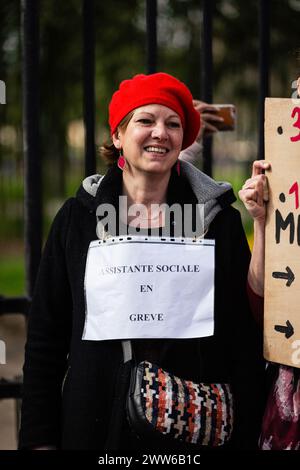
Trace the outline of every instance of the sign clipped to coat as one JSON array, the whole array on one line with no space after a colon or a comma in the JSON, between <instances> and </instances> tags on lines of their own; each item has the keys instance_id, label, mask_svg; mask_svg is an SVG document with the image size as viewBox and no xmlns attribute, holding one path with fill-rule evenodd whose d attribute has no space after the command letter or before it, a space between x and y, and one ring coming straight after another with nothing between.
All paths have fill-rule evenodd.
<instances>
[{"instance_id":1,"label":"sign clipped to coat","mask_svg":"<svg viewBox=\"0 0 300 470\"><path fill-rule=\"evenodd\" d=\"M265 306L264 329L264 355L267 360L295 367L300 367L300 202L299 198L300 180L300 100L271 98L267 98L265 102L265 160L271 163L271 170L267 172L269 187L269 199L266 228L265 255Z\"/></svg>"}]
</instances>

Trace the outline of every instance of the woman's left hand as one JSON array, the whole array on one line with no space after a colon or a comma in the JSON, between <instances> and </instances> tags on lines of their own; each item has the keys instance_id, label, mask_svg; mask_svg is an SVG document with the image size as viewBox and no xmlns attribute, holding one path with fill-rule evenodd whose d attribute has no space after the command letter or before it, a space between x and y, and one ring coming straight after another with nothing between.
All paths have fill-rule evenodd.
<instances>
[{"instance_id":1,"label":"woman's left hand","mask_svg":"<svg viewBox=\"0 0 300 470\"><path fill-rule=\"evenodd\" d=\"M267 178L263 172L264 170L269 169L270 171L271 165L263 160L257 160L253 162L252 174L250 179L247 179L242 188L239 192L239 197L243 202L251 217L255 220L263 222L265 221L266 213L266 202L268 201L269 197Z\"/></svg>"}]
</instances>

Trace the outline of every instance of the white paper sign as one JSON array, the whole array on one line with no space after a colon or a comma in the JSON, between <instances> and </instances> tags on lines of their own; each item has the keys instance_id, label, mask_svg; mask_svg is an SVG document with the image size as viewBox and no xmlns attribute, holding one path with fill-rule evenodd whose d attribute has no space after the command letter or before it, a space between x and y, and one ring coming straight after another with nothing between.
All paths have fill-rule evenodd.
<instances>
[{"instance_id":1,"label":"white paper sign","mask_svg":"<svg viewBox=\"0 0 300 470\"><path fill-rule=\"evenodd\" d=\"M214 335L214 240L201 239L197 240L176 238L142 237L117 237L103 241L96 240L90 243L87 259L85 277L86 317L83 335L83 340L133 339L138 338L194 338Z\"/></svg>"}]
</instances>

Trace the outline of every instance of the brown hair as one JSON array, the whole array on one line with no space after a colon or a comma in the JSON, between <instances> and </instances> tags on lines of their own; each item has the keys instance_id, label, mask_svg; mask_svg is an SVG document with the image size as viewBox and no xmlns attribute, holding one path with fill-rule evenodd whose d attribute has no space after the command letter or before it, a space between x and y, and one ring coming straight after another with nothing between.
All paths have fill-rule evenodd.
<instances>
[{"instance_id":1,"label":"brown hair","mask_svg":"<svg viewBox=\"0 0 300 470\"><path fill-rule=\"evenodd\" d=\"M100 147L99 151L100 155L104 160L107 164L111 165L117 161L119 157L119 149L117 149L114 145L112 141L112 139L111 138L109 142L104 142ZM134 111L132 111L126 115L123 119L118 126L117 130L125 131L134 113Z\"/></svg>"}]
</instances>

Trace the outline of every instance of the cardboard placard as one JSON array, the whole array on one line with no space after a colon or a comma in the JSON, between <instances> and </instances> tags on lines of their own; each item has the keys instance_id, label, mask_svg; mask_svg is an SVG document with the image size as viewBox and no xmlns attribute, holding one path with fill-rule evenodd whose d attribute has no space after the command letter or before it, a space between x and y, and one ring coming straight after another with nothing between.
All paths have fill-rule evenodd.
<instances>
[{"instance_id":1,"label":"cardboard placard","mask_svg":"<svg viewBox=\"0 0 300 470\"><path fill-rule=\"evenodd\" d=\"M271 163L271 170L266 172L269 184L269 200L266 226L265 259L265 307L264 330L264 355L267 360L295 367L300 367L300 204L299 200L300 180L300 100L271 98L267 98L265 102L265 160Z\"/></svg>"}]
</instances>

